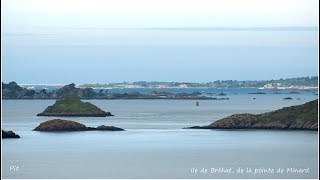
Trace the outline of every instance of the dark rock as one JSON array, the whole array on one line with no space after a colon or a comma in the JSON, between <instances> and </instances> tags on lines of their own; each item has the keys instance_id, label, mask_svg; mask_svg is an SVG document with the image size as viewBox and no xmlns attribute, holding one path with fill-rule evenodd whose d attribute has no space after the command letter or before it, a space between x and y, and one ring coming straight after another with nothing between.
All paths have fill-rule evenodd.
<instances>
[{"instance_id":1,"label":"dark rock","mask_svg":"<svg viewBox=\"0 0 320 180\"><path fill-rule=\"evenodd\" d=\"M2 138L20 138L20 136L16 134L12 131L6 131L2 130Z\"/></svg>"},{"instance_id":2,"label":"dark rock","mask_svg":"<svg viewBox=\"0 0 320 180\"><path fill-rule=\"evenodd\" d=\"M103 125L99 126L95 129L97 130L101 130L112 131L124 131L124 129L112 126L108 126Z\"/></svg>"},{"instance_id":3,"label":"dark rock","mask_svg":"<svg viewBox=\"0 0 320 180\"><path fill-rule=\"evenodd\" d=\"M24 98L29 99L33 97L35 93L35 91L33 90L29 90L20 86L15 82L11 82L7 84L3 83L2 84L2 98L7 99L15 99Z\"/></svg>"},{"instance_id":4,"label":"dark rock","mask_svg":"<svg viewBox=\"0 0 320 180\"><path fill-rule=\"evenodd\" d=\"M186 129L211 129L207 127L209 126L191 126L193 127L183 128Z\"/></svg>"},{"instance_id":5,"label":"dark rock","mask_svg":"<svg viewBox=\"0 0 320 180\"><path fill-rule=\"evenodd\" d=\"M102 125L96 128L91 127L87 127L83 124L74 121L58 119L54 119L42 123L37 127L33 130L36 131L57 132L66 131L90 131L94 130L105 131L124 131L124 129L112 126L108 126Z\"/></svg>"},{"instance_id":6,"label":"dark rock","mask_svg":"<svg viewBox=\"0 0 320 180\"><path fill-rule=\"evenodd\" d=\"M266 94L266 93L258 91L259 92L249 93L250 94Z\"/></svg>"},{"instance_id":7,"label":"dark rock","mask_svg":"<svg viewBox=\"0 0 320 180\"><path fill-rule=\"evenodd\" d=\"M202 95L202 93L198 91L194 91L196 92L191 93L191 95L196 96Z\"/></svg>"},{"instance_id":8,"label":"dark rock","mask_svg":"<svg viewBox=\"0 0 320 180\"><path fill-rule=\"evenodd\" d=\"M10 91L18 91L19 92L23 90L24 89L15 82L13 81L7 84L3 83L2 84L2 88L7 90Z\"/></svg>"},{"instance_id":9,"label":"dark rock","mask_svg":"<svg viewBox=\"0 0 320 180\"><path fill-rule=\"evenodd\" d=\"M294 98L290 97L287 97L282 99L286 100L292 100Z\"/></svg>"},{"instance_id":10,"label":"dark rock","mask_svg":"<svg viewBox=\"0 0 320 180\"><path fill-rule=\"evenodd\" d=\"M53 96L58 97L58 98L68 94L75 94L82 98L93 98L97 96L98 94L91 88L77 88L75 84L73 83L71 83L71 84L63 86L63 87L59 89L54 91L52 95Z\"/></svg>"},{"instance_id":11,"label":"dark rock","mask_svg":"<svg viewBox=\"0 0 320 180\"><path fill-rule=\"evenodd\" d=\"M72 121L66 120L57 119L53 119L42 123L37 127L33 130L38 131L86 131L87 129L88 128L84 125L80 123Z\"/></svg>"},{"instance_id":12,"label":"dark rock","mask_svg":"<svg viewBox=\"0 0 320 180\"><path fill-rule=\"evenodd\" d=\"M294 130L318 130L318 100L315 100L301 105L295 106L287 107L274 111L266 113L260 114L250 114L246 113L244 114L235 114L225 118L218 120L207 126L199 126L189 127L192 129L271 129Z\"/></svg>"}]
</instances>

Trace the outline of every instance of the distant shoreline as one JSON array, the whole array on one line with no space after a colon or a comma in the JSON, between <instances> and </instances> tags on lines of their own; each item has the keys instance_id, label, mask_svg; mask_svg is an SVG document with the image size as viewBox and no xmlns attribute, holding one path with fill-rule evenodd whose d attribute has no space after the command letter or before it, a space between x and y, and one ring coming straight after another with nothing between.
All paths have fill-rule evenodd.
<instances>
[{"instance_id":1,"label":"distant shoreline","mask_svg":"<svg viewBox=\"0 0 320 180\"><path fill-rule=\"evenodd\" d=\"M94 83L76 84L77 89L78 88L106 89L136 89L140 88L153 89L175 89L200 88L204 89L209 88L250 88L273 89L318 89L318 76L314 76L310 77L308 76L306 77L302 77L282 79L270 80L217 80L210 82L177 82L155 81L139 81L133 82L111 83L100 83L92 82ZM18 85L28 88L32 88L34 86L41 86L44 88L47 86L52 86L61 87L69 84L61 83L42 84L40 83L18 83Z\"/></svg>"},{"instance_id":2,"label":"distant shoreline","mask_svg":"<svg viewBox=\"0 0 320 180\"><path fill-rule=\"evenodd\" d=\"M269 89L273 90L280 89L278 90L293 89L303 90L312 89L318 89L318 87L310 86L305 86L301 87L279 87L275 89L276 88L272 88L256 87L186 87L188 88L172 87L162 88L140 87L131 88L129 87L125 88L121 88L113 87L115 88L103 87L87 87L85 88L100 89L230 89L235 88L244 89L246 88L251 89L249 88L256 89ZM84 88L82 87L81 87L79 88Z\"/></svg>"},{"instance_id":3,"label":"distant shoreline","mask_svg":"<svg viewBox=\"0 0 320 180\"><path fill-rule=\"evenodd\" d=\"M256 89L261 89L282 90L289 89L306 90L319 89L319 87L315 86L300 86L282 87L273 88L263 87L188 87L184 88L178 87L168 87L164 88L154 87L114 87L94 87L88 86L84 87L80 85L77 84L76 86L80 88L90 88L98 90L99 89L230 89L235 88L244 89L246 88L251 89L249 88ZM25 87L27 88L31 86L39 86L48 87L53 86L58 87L62 87L69 84L61 85L43 84L17 84L21 86L21 87Z\"/></svg>"},{"instance_id":4,"label":"distant shoreline","mask_svg":"<svg viewBox=\"0 0 320 180\"><path fill-rule=\"evenodd\" d=\"M154 88L139 88L142 89L153 89L150 91L144 93L138 90L136 90L129 92L112 92L108 90L99 88L101 90L97 91L92 88L79 88L76 84L72 83L61 87L55 87L54 89L48 90L48 88L38 87L37 90L34 86L33 88L20 86L15 82L11 82L7 84L2 83L2 99L58 99L66 94L76 94L82 99L168 99L172 100L175 99L198 100L229 100L226 94L222 92L229 88L216 88L221 92L205 92L204 88L192 88L195 89L204 89L191 92L174 92L169 90L167 91L165 90L169 88L161 88L161 90ZM299 89L296 87L291 86L292 91L288 94L301 94L296 91L313 91L312 94L317 95L318 90L314 87ZM256 92L248 92L248 94L267 94L261 91L261 88L251 88L256 90ZM268 91L279 90L277 89L272 89ZM178 88L181 89L191 89L189 88ZM264 89L268 89L268 87L264 87ZM280 92L274 92L273 94L275 94ZM126 89L132 89L131 87ZM291 97L286 97L291 99Z\"/></svg>"}]
</instances>

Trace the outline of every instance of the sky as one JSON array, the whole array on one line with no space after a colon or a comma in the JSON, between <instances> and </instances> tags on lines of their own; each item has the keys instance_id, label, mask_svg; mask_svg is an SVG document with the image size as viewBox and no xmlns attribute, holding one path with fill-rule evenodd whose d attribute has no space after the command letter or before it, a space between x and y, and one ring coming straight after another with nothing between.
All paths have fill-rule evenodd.
<instances>
[{"instance_id":1,"label":"sky","mask_svg":"<svg viewBox=\"0 0 320 180\"><path fill-rule=\"evenodd\" d=\"M1 4L2 36L2 82L15 81L19 83L90 83L95 82L102 83L145 80L150 81L164 81L207 82L217 80L257 80L318 75L318 26L319 1L315 0L67 0L2 0Z\"/></svg>"}]
</instances>

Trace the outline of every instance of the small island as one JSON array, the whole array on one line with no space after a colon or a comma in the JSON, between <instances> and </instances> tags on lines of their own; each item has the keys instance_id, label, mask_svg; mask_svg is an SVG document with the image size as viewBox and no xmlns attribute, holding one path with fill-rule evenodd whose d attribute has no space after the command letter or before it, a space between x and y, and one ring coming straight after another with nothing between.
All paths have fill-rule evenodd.
<instances>
[{"instance_id":1,"label":"small island","mask_svg":"<svg viewBox=\"0 0 320 180\"><path fill-rule=\"evenodd\" d=\"M291 97L286 97L282 99L286 100L293 100L293 98Z\"/></svg>"},{"instance_id":2,"label":"small island","mask_svg":"<svg viewBox=\"0 0 320 180\"><path fill-rule=\"evenodd\" d=\"M259 91L257 92L247 93L250 94L259 94L257 95L262 94L267 94L264 92Z\"/></svg>"},{"instance_id":3,"label":"small island","mask_svg":"<svg viewBox=\"0 0 320 180\"><path fill-rule=\"evenodd\" d=\"M207 126L195 126L187 128L189 129L269 129L292 130L311 130L318 131L318 100L314 100L304 104L295 106L287 107L274 111L260 114L247 114L249 113L241 114L235 114L225 118L216 121Z\"/></svg>"},{"instance_id":4,"label":"small island","mask_svg":"<svg viewBox=\"0 0 320 180\"><path fill-rule=\"evenodd\" d=\"M2 138L20 138L20 136L16 134L12 131L6 131L2 130Z\"/></svg>"},{"instance_id":5,"label":"small island","mask_svg":"<svg viewBox=\"0 0 320 180\"><path fill-rule=\"evenodd\" d=\"M112 126L107 126L103 125L96 127L98 128L91 127L87 127L83 124L74 121L58 119L54 119L42 123L34 129L34 131L53 132L59 132L78 131L90 131L94 130L103 131L124 131L124 129Z\"/></svg>"},{"instance_id":6,"label":"small island","mask_svg":"<svg viewBox=\"0 0 320 180\"><path fill-rule=\"evenodd\" d=\"M96 106L88 102L82 102L78 96L74 94L66 94L56 101L54 105L50 106L49 106L41 113L37 114L37 116L87 116L100 117L113 116L110 112L106 112L102 110Z\"/></svg>"}]
</instances>

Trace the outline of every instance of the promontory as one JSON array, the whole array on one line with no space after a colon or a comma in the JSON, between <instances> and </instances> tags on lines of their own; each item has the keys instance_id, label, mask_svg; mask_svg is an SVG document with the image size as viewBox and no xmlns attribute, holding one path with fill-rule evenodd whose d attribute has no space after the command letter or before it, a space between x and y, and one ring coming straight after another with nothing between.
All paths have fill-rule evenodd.
<instances>
[{"instance_id":1,"label":"promontory","mask_svg":"<svg viewBox=\"0 0 320 180\"><path fill-rule=\"evenodd\" d=\"M270 129L293 130L318 130L318 98L317 100L311 101L304 104L295 106L287 107L274 111L260 114L251 114L247 113L243 114L235 114L225 118L216 121L206 126L198 126L190 127L190 129Z\"/></svg>"},{"instance_id":2,"label":"promontory","mask_svg":"<svg viewBox=\"0 0 320 180\"><path fill-rule=\"evenodd\" d=\"M37 116L88 116L101 117L112 116L111 112L106 112L102 110L96 106L88 102L82 102L79 97L75 94L67 94L63 96L58 100L52 106L48 106L42 113L37 114Z\"/></svg>"}]
</instances>

